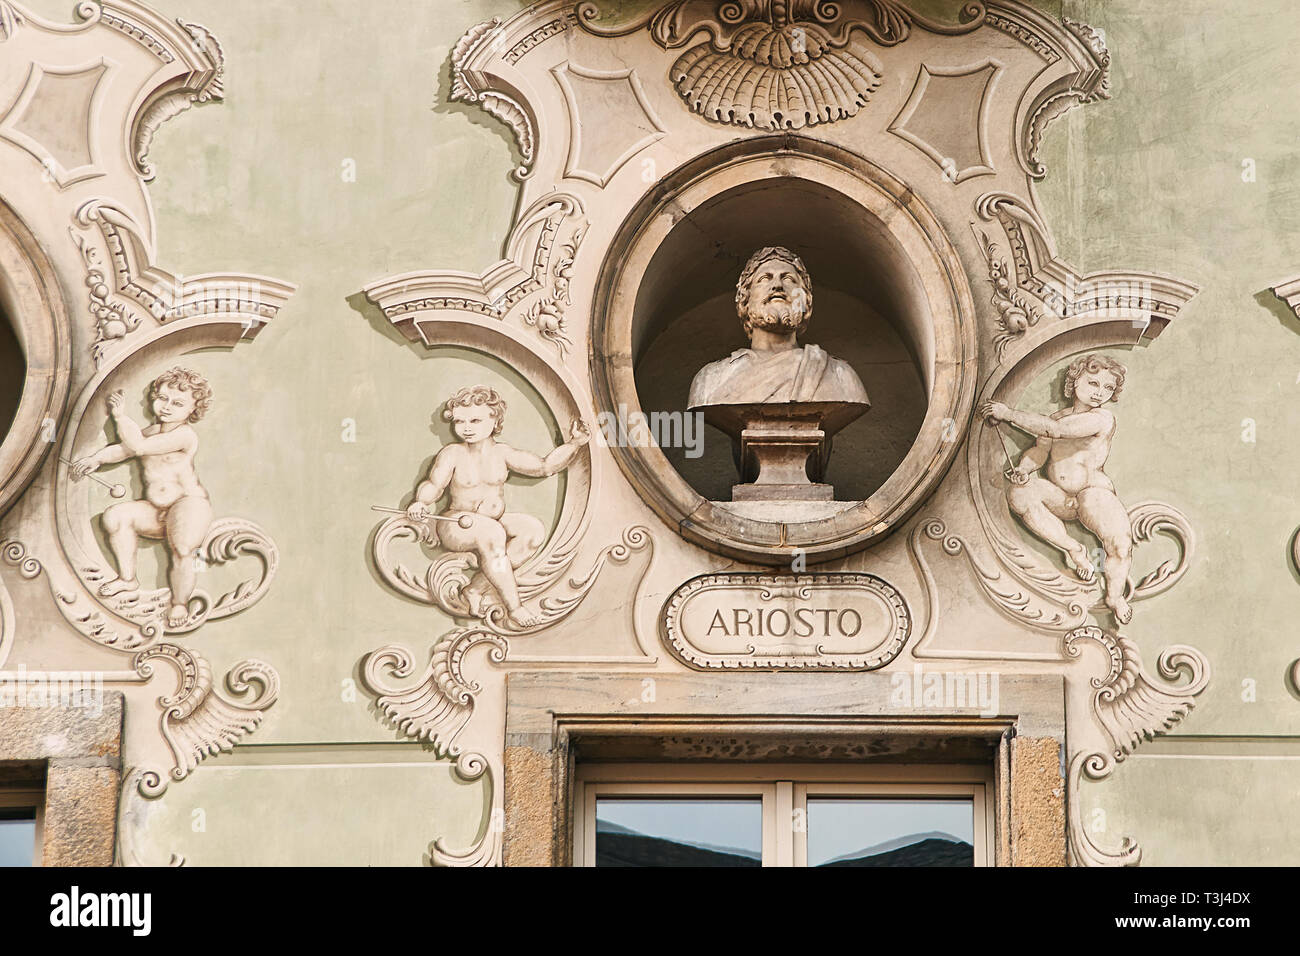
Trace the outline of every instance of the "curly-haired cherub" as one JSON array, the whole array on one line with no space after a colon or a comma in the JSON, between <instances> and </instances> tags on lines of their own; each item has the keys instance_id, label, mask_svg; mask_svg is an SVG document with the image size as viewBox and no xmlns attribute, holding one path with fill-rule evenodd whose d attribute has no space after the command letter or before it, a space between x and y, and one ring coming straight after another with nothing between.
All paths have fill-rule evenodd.
<instances>
[{"instance_id":1,"label":"curly-haired cherub","mask_svg":"<svg viewBox=\"0 0 1300 956\"><path fill-rule=\"evenodd\" d=\"M1067 369L1063 392L1072 405L1047 416L1011 408L999 402L986 402L979 412L993 424L1003 420L1037 438L1036 444L1022 455L1018 466L1007 468L1009 506L1034 534L1063 552L1067 564L1081 580L1092 581L1096 572L1085 546L1067 533L1063 520L1076 520L1098 537L1104 551L1105 600L1119 624L1129 623L1133 612L1127 599L1133 545L1130 518L1104 469L1117 426L1113 414L1102 406L1117 399L1123 387L1126 370L1121 364L1099 353L1078 357ZM1038 469L1044 469L1044 477L1033 476Z\"/></svg>"},{"instance_id":2,"label":"curly-haired cherub","mask_svg":"<svg viewBox=\"0 0 1300 956\"><path fill-rule=\"evenodd\" d=\"M555 448L543 458L495 440L504 425L506 403L489 387L480 385L463 388L445 402L441 415L461 441L444 445L435 456L427 479L420 483L406 515L414 521L428 520L431 506L446 493L449 499L443 517L458 520L438 522L437 537L448 550L476 553L480 567L462 593L473 616L482 616L490 587L497 591L511 621L520 628L536 625L537 617L522 606L513 571L538 550L545 538L544 525L532 515L505 512L504 486L511 471L529 477L547 477L567 468L590 438L586 425L578 419L571 424L569 441Z\"/></svg>"},{"instance_id":3,"label":"curly-haired cherub","mask_svg":"<svg viewBox=\"0 0 1300 956\"><path fill-rule=\"evenodd\" d=\"M198 479L194 464L199 441L192 424L198 422L210 407L212 392L205 378L192 370L175 367L158 376L149 386L148 397L155 422L142 429L125 411L123 390L115 390L106 401L120 441L72 464L72 477L80 480L101 466L137 458L143 467L144 499L110 505L101 518L120 576L101 585L98 592L105 597L140 590L135 571L139 536L165 540L170 556L168 625L182 624L188 614L187 604L195 588L196 568L192 556L198 551L211 525L213 513L208 493Z\"/></svg>"}]
</instances>

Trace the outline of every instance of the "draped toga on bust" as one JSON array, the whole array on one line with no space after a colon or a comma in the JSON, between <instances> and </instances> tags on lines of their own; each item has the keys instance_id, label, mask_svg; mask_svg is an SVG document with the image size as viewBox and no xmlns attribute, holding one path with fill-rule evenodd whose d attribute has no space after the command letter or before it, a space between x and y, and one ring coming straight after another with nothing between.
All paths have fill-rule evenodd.
<instances>
[{"instance_id":1,"label":"draped toga on bust","mask_svg":"<svg viewBox=\"0 0 1300 956\"><path fill-rule=\"evenodd\" d=\"M704 366L691 381L688 405L692 408L711 405L801 402L839 402L868 403L866 391L860 379L847 362L832 357L818 346L809 344L799 348L775 351L769 350L739 349L726 358Z\"/></svg>"}]
</instances>

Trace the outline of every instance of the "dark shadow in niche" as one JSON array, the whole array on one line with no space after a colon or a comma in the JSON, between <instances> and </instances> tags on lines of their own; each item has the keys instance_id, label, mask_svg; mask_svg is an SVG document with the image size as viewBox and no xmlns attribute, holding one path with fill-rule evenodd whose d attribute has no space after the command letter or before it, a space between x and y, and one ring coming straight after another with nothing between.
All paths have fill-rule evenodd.
<instances>
[{"instance_id":1,"label":"dark shadow in niche","mask_svg":"<svg viewBox=\"0 0 1300 956\"><path fill-rule=\"evenodd\" d=\"M24 388L27 368L23 350L7 315L0 311L0 443L7 436L18 410Z\"/></svg>"},{"instance_id":2,"label":"dark shadow in niche","mask_svg":"<svg viewBox=\"0 0 1300 956\"><path fill-rule=\"evenodd\" d=\"M780 179L751 183L712 199L683 219L662 242L638 298L633 347L635 376L642 412L684 412L692 378L701 367L749 345L735 307L735 285L748 256L763 246L784 245L802 257L812 279L813 314L800 344L814 343L852 366L864 384L872 405L868 413L835 435L827 476L838 500L865 500L894 473L915 441L927 411L928 393L923 369L929 347L918 339L929 319L915 314L916 278L882 225L862 209L828 188L806 180ZM728 435L704 425L702 448L662 447L670 463L699 494L713 501L731 501L731 486L738 481Z\"/></svg>"}]
</instances>

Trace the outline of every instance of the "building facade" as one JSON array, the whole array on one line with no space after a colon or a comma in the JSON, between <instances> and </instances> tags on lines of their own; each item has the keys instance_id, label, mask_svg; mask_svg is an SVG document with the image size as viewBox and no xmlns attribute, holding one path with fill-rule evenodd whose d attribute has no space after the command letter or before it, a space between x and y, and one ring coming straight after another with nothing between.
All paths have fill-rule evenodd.
<instances>
[{"instance_id":1,"label":"building facade","mask_svg":"<svg viewBox=\"0 0 1300 956\"><path fill-rule=\"evenodd\" d=\"M251 2L56 3L0 1L0 852L52 864L640 865L976 865L1297 864L1295 842L1277 839L1300 806L1300 551L1288 485L1300 374L1300 252L1290 138L1297 68L1280 38L1297 22L1288 5L1035 2L748 0L325 3L316 13Z\"/></svg>"}]
</instances>

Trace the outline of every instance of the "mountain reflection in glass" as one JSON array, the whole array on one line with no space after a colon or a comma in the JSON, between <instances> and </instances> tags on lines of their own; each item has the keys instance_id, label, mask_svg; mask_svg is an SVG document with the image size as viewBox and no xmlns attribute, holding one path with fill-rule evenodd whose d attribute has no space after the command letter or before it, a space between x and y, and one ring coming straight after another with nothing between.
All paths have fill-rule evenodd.
<instances>
[{"instance_id":1,"label":"mountain reflection in glass","mask_svg":"<svg viewBox=\"0 0 1300 956\"><path fill-rule=\"evenodd\" d=\"M596 805L596 865L602 867L709 867L757 867L761 865L762 843L762 798L667 798L598 798Z\"/></svg>"},{"instance_id":2,"label":"mountain reflection in glass","mask_svg":"<svg viewBox=\"0 0 1300 956\"><path fill-rule=\"evenodd\" d=\"M809 796L807 803L807 866L862 867L918 866L974 867L974 807L971 799L903 799L820 797Z\"/></svg>"}]
</instances>

